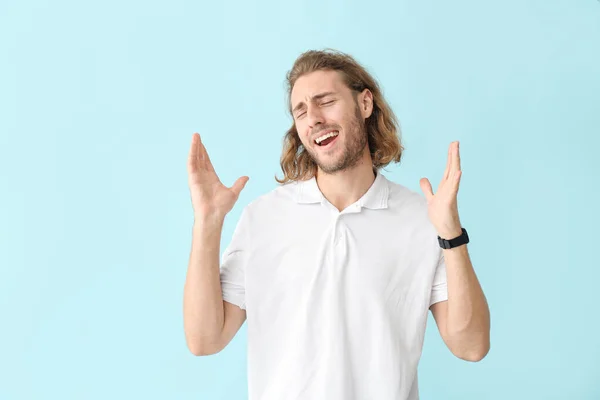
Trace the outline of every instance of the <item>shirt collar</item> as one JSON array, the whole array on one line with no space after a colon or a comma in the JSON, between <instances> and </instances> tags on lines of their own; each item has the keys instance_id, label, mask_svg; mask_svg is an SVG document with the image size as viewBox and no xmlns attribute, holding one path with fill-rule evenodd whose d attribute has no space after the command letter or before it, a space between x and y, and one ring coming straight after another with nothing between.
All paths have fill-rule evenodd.
<instances>
[{"instance_id":1,"label":"shirt collar","mask_svg":"<svg viewBox=\"0 0 600 400\"><path fill-rule=\"evenodd\" d=\"M388 207L389 188L387 179L377 170L374 182L368 190L358 201L359 206L371 209L384 209ZM295 199L297 203L303 204L322 203L326 200L319 188L315 176L307 180L297 182L296 188Z\"/></svg>"}]
</instances>

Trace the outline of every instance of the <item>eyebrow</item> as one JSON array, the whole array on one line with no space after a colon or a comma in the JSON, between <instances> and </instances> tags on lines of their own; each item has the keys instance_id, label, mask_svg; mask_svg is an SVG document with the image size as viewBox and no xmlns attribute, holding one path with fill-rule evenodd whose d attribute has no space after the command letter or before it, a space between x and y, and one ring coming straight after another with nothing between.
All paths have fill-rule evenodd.
<instances>
[{"instance_id":1,"label":"eyebrow","mask_svg":"<svg viewBox=\"0 0 600 400\"><path fill-rule=\"evenodd\" d=\"M326 96L335 94L337 93L333 92L329 91L330 92L326 92L320 93L311 97L311 100L319 100ZM300 102L293 108L292 113L293 114L297 111L307 105L303 102Z\"/></svg>"}]
</instances>

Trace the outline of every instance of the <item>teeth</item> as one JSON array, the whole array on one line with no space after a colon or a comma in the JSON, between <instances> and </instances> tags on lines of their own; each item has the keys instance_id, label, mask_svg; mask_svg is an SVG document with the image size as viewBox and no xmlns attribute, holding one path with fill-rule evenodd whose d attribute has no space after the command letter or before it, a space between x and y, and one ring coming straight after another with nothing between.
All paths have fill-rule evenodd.
<instances>
[{"instance_id":1,"label":"teeth","mask_svg":"<svg viewBox=\"0 0 600 400\"><path fill-rule=\"evenodd\" d=\"M340 133L337 131L333 131L316 139L315 140L316 143L318 144L324 140L330 137L333 137L338 135Z\"/></svg>"}]
</instances>

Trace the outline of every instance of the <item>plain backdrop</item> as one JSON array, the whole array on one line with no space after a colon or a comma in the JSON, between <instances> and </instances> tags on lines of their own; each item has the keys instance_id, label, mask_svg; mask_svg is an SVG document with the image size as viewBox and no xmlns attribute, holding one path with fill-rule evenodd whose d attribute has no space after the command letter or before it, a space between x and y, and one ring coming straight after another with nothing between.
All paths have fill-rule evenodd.
<instances>
[{"instance_id":1,"label":"plain backdrop","mask_svg":"<svg viewBox=\"0 0 600 400\"><path fill-rule=\"evenodd\" d=\"M492 313L492 349L481 363L468 363L455 358L445 347L430 317L419 371L421 399L600 399L600 326L596 293L600 280L599 244L600 48L600 2L596 0L414 1L168 1L0 1L0 399L247 399L246 324L223 352L209 357L194 357L185 346L182 305L193 218L185 165L193 132L200 132L222 181L229 186L242 174L251 179L225 223L222 248L228 243L243 205L276 187L283 134L291 124L285 105L285 75L301 51L331 47L352 54L375 75L400 121L405 150L403 161L382 171L387 177L420 193L419 178L428 177L436 190L445 166L448 144L460 140L463 174L459 196L460 217L471 238L470 253Z\"/></svg>"}]
</instances>

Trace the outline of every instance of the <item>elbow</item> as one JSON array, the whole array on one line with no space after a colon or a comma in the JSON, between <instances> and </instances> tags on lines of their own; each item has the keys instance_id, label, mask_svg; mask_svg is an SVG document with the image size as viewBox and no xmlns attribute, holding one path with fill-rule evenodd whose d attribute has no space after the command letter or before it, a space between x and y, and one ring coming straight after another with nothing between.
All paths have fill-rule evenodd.
<instances>
[{"instance_id":1,"label":"elbow","mask_svg":"<svg viewBox=\"0 0 600 400\"><path fill-rule=\"evenodd\" d=\"M480 327L482 326L469 327L468 329L454 330L449 331L445 341L448 347L453 354L460 359L471 362L477 362L481 361L486 357L490 350L490 332L489 325Z\"/></svg>"},{"instance_id":2,"label":"elbow","mask_svg":"<svg viewBox=\"0 0 600 400\"><path fill-rule=\"evenodd\" d=\"M217 345L217 343L191 339L187 338L186 342L188 350L195 356L207 356L216 354L220 352L223 348Z\"/></svg>"},{"instance_id":3,"label":"elbow","mask_svg":"<svg viewBox=\"0 0 600 400\"><path fill-rule=\"evenodd\" d=\"M190 350L193 355L198 357L203 356L208 356L216 354L220 352L220 350L214 350L216 351L208 350Z\"/></svg>"},{"instance_id":4,"label":"elbow","mask_svg":"<svg viewBox=\"0 0 600 400\"><path fill-rule=\"evenodd\" d=\"M471 346L460 351L453 351L454 355L461 359L465 361L472 362L478 362L484 359L488 355L490 348L490 344L488 340L487 342L480 344L476 346Z\"/></svg>"},{"instance_id":5,"label":"elbow","mask_svg":"<svg viewBox=\"0 0 600 400\"><path fill-rule=\"evenodd\" d=\"M454 356L465 361L474 362L478 362L484 359L490 351L490 341L489 332L484 333L468 334L464 332L461 334L454 334L447 337L445 341L449 349Z\"/></svg>"},{"instance_id":6,"label":"elbow","mask_svg":"<svg viewBox=\"0 0 600 400\"><path fill-rule=\"evenodd\" d=\"M460 358L465 361L472 362L478 362L484 359L485 357L488 353L489 349L488 350L476 351L469 352L461 355L456 355Z\"/></svg>"},{"instance_id":7,"label":"elbow","mask_svg":"<svg viewBox=\"0 0 600 400\"><path fill-rule=\"evenodd\" d=\"M194 346L188 345L188 348L191 353L195 356L206 356L213 355L219 353L222 349L216 347L200 346Z\"/></svg>"}]
</instances>

